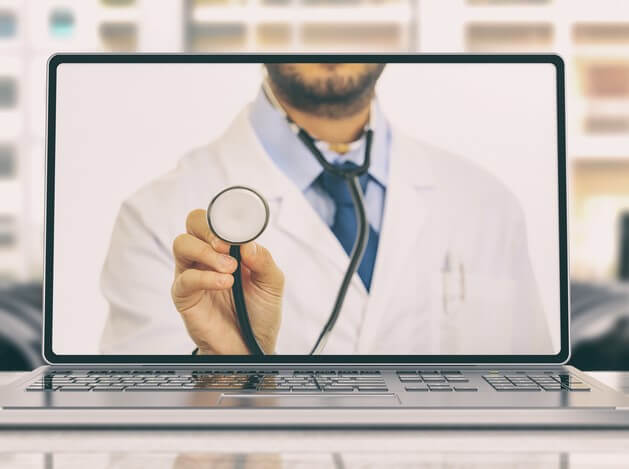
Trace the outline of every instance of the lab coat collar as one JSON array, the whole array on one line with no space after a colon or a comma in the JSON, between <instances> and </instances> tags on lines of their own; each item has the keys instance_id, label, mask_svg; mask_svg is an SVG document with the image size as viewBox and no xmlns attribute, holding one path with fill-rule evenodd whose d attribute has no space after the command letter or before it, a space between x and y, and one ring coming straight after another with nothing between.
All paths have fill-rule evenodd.
<instances>
[{"instance_id":1,"label":"lab coat collar","mask_svg":"<svg viewBox=\"0 0 629 469\"><path fill-rule=\"evenodd\" d=\"M283 114L273 107L261 89L257 96L250 106L249 118L255 134L265 151L274 162L297 186L303 192L311 185L321 172L321 166L290 128Z\"/></svg>"},{"instance_id":2,"label":"lab coat collar","mask_svg":"<svg viewBox=\"0 0 629 469\"><path fill-rule=\"evenodd\" d=\"M238 115L224 133L217 141L217 154L226 173L226 183L250 186L257 190L269 199L283 196L290 189L290 182L280 169L275 165L258 140L248 119L249 107L245 107Z\"/></svg>"},{"instance_id":3,"label":"lab coat collar","mask_svg":"<svg viewBox=\"0 0 629 469\"><path fill-rule=\"evenodd\" d=\"M275 163L297 186L301 191L305 191L317 178L322 173L322 168L308 149L289 126L283 113L276 109L269 101L264 92L260 90L254 101L251 103L249 117L253 130L265 151ZM374 115L371 121L373 126L373 138L371 152L371 164L368 171L369 175L386 189L388 176L388 161L390 138L390 126L382 111L379 103L375 97L372 108ZM359 165L363 163L365 147L365 140L363 136L358 142L358 146L345 155L340 155L328 149L326 145L320 145L320 150L326 159L333 163L350 160Z\"/></svg>"}]
</instances>

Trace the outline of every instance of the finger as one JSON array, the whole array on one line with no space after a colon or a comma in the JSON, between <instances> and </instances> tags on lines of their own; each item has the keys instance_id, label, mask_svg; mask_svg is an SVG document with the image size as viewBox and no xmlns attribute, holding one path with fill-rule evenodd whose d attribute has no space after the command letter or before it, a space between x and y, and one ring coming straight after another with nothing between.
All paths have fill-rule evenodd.
<instances>
[{"instance_id":1,"label":"finger","mask_svg":"<svg viewBox=\"0 0 629 469\"><path fill-rule=\"evenodd\" d=\"M234 279L232 275L223 273L193 269L188 269L177 276L173 284L172 293L174 298L184 298L200 291L207 290L216 291L229 289L233 284Z\"/></svg>"},{"instance_id":2,"label":"finger","mask_svg":"<svg viewBox=\"0 0 629 469\"><path fill-rule=\"evenodd\" d=\"M186 220L186 231L197 238L210 244L215 251L225 254L229 253L229 244L223 241L212 232L207 221L206 211L202 209L196 209L189 213Z\"/></svg>"},{"instance_id":3,"label":"finger","mask_svg":"<svg viewBox=\"0 0 629 469\"><path fill-rule=\"evenodd\" d=\"M183 271L187 268L192 266L199 265L224 273L233 273L237 267L237 263L235 259L229 255L216 252L211 245L190 234L181 234L173 241L173 252L175 256L178 271Z\"/></svg>"},{"instance_id":4,"label":"finger","mask_svg":"<svg viewBox=\"0 0 629 469\"><path fill-rule=\"evenodd\" d=\"M274 287L281 288L284 282L284 277L282 272L275 263L268 249L259 244L254 242L243 244L240 250L242 263L251 271L250 276L253 281L269 285Z\"/></svg>"}]
</instances>

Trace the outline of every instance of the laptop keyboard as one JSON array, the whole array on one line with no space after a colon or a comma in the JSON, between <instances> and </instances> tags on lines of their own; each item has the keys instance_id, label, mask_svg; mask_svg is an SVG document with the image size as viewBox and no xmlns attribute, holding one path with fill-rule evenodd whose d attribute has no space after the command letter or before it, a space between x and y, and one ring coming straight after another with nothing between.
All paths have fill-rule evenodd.
<instances>
[{"instance_id":1,"label":"laptop keyboard","mask_svg":"<svg viewBox=\"0 0 629 469\"><path fill-rule=\"evenodd\" d=\"M334 371L280 373L279 371L266 371L262 372L250 371L185 372L179 371L113 371L109 372L97 371L75 372L54 372L43 376L28 386L26 391L95 392L105 392L172 391L234 391L251 390L269 392L387 392L388 388L381 374L377 371L338 372Z\"/></svg>"},{"instance_id":2,"label":"laptop keyboard","mask_svg":"<svg viewBox=\"0 0 629 469\"><path fill-rule=\"evenodd\" d=\"M496 373L482 376L496 391L504 392L507 391L545 391L552 392L563 391L590 391L591 387L577 377L567 374L543 373L536 373L500 374Z\"/></svg>"},{"instance_id":3,"label":"laptop keyboard","mask_svg":"<svg viewBox=\"0 0 629 469\"><path fill-rule=\"evenodd\" d=\"M484 381L488 383L493 390L501 392L544 391L590 391L590 387L577 377L567 374L545 373L528 373L524 372L510 373L492 372L482 376ZM414 392L478 392L478 387L470 384L470 380L459 371L453 370L429 370L423 371L397 371L398 379L403 383L405 391Z\"/></svg>"},{"instance_id":4,"label":"laptop keyboard","mask_svg":"<svg viewBox=\"0 0 629 469\"><path fill-rule=\"evenodd\" d=\"M469 378L464 375L459 371L453 370L445 370L441 371L435 370L427 370L423 371L398 371L397 374L406 391L413 392L478 392L478 387L470 384Z\"/></svg>"},{"instance_id":5,"label":"laptop keyboard","mask_svg":"<svg viewBox=\"0 0 629 469\"><path fill-rule=\"evenodd\" d=\"M289 372L271 371L205 371L159 370L150 371L116 370L100 371L54 371L40 377L26 388L27 391L94 392L191 391L243 391L316 393L321 392L388 392L389 388L379 371L293 371ZM513 372L490 372L482 375L482 379L494 390L500 392L525 392L590 391L590 387L577 377L570 374ZM480 388L459 370L401 370L396 372L401 385L407 392L477 392Z\"/></svg>"}]
</instances>

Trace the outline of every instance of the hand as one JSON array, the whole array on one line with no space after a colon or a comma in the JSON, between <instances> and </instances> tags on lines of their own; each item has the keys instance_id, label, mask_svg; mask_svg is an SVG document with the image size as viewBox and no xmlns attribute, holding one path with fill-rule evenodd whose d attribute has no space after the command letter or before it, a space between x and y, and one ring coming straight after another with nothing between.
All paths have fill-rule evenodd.
<instances>
[{"instance_id":1,"label":"hand","mask_svg":"<svg viewBox=\"0 0 629 469\"><path fill-rule=\"evenodd\" d=\"M237 261L229 255L229 245L214 235L209 228L204 209L191 211L186 220L186 233L178 236L172 245L175 258L175 276L171 291L171 295L176 308L181 315L190 336L199 349L199 354L226 354L241 355L250 353L241 336L231 290L234 280L233 274L237 267ZM254 241L241 246L241 269L244 296L253 331L261 347L266 354L274 353L281 320L281 309L284 281L284 275L277 266L268 250Z\"/></svg>"}]
</instances>

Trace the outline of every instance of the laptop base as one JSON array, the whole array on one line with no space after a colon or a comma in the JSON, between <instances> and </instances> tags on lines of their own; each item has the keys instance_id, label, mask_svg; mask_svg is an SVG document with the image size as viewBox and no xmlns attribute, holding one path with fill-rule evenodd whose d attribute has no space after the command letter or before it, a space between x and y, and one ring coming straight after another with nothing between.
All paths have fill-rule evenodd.
<instances>
[{"instance_id":1,"label":"laptop base","mask_svg":"<svg viewBox=\"0 0 629 469\"><path fill-rule=\"evenodd\" d=\"M152 428L197 427L280 427L439 428L629 428L629 398L571 367L511 367L501 370L489 370L485 367L415 367L375 370L338 370L339 376L359 375L362 371L367 378L381 374L387 392L370 391L357 392L358 385L348 392L322 386L320 390L300 390L308 387L294 386L290 392L282 388L276 391L249 389L245 386L233 390L201 389L192 385L190 389L173 389L100 392L93 385L88 392L74 390L80 384L69 384L69 391L26 391L52 372L68 372L68 367L42 367L18 382L0 391L0 427L76 427L95 428L148 427ZM523 384L515 391L501 391L500 376L508 376L512 382L526 381L526 376L541 377L537 380L545 384L544 376L569 376L573 379L559 391L545 383L546 390ZM184 368L152 368L151 373L136 368L121 369L120 376L186 376L191 370ZM203 378L215 379L206 386L216 386L217 381L229 383L225 376L245 374L247 383L251 382L251 371L234 370L230 371L213 369L203 371ZM283 376L299 376L288 380L299 382L310 379L301 376L317 376L317 370L303 369L270 373L274 382ZM105 367L72 368L76 376L104 375ZM164 382L164 378L147 378L142 382ZM579 383L582 389L571 392L565 389L569 384L579 389ZM314 382L326 383L328 372ZM352 383L348 378L338 378L344 383ZM138 378L131 378L126 381L137 382Z\"/></svg>"}]
</instances>

